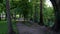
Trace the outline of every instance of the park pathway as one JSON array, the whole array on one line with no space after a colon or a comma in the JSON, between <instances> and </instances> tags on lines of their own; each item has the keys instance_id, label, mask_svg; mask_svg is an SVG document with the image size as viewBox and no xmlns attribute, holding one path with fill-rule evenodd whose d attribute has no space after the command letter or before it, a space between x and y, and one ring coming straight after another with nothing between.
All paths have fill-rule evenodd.
<instances>
[{"instance_id":1,"label":"park pathway","mask_svg":"<svg viewBox=\"0 0 60 34\"><path fill-rule=\"evenodd\" d=\"M17 19L18 22L16 24L19 34L60 34L60 32L56 32L58 33L51 31L50 31L46 28L48 27L42 26L41 26L35 23L35 24L30 21L32 25L30 26L28 26L22 23L21 21L24 21L23 18Z\"/></svg>"},{"instance_id":2,"label":"park pathway","mask_svg":"<svg viewBox=\"0 0 60 34\"><path fill-rule=\"evenodd\" d=\"M19 22L16 24L19 32L19 34L47 34L47 28L45 26L33 25L29 27L30 26L25 25L20 22Z\"/></svg>"}]
</instances>

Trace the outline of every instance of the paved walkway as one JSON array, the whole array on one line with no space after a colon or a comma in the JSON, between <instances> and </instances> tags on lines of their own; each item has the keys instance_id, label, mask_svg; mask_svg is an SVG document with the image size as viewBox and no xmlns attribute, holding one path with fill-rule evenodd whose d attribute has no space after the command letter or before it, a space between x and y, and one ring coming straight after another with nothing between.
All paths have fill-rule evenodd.
<instances>
[{"instance_id":1,"label":"paved walkway","mask_svg":"<svg viewBox=\"0 0 60 34\"><path fill-rule=\"evenodd\" d=\"M52 31L48 31L46 27L44 26L40 26L37 24L36 23L31 25L30 27L26 25L22 24L22 22L17 22L19 23L16 23L19 33L20 34L60 34L60 32L57 33Z\"/></svg>"},{"instance_id":2,"label":"paved walkway","mask_svg":"<svg viewBox=\"0 0 60 34\"><path fill-rule=\"evenodd\" d=\"M17 23L17 27L19 32L19 34L47 34L47 28L45 26L33 25L30 27L25 25L21 23Z\"/></svg>"}]
</instances>

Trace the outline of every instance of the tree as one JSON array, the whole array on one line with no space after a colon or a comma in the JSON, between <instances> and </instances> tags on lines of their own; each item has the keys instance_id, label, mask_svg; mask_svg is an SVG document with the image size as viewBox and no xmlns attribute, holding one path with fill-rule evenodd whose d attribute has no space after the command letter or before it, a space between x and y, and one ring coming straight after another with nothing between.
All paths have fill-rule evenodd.
<instances>
[{"instance_id":1,"label":"tree","mask_svg":"<svg viewBox=\"0 0 60 34\"><path fill-rule=\"evenodd\" d=\"M55 24L53 27L53 30L57 32L60 31L60 0L50 0L52 3L54 8L55 14L55 19L56 17Z\"/></svg>"},{"instance_id":2,"label":"tree","mask_svg":"<svg viewBox=\"0 0 60 34\"><path fill-rule=\"evenodd\" d=\"M40 20L39 24L42 25L44 25L43 20L43 16L42 12L43 8L42 10L43 6L42 4L43 4L42 0L40 0Z\"/></svg>"},{"instance_id":3,"label":"tree","mask_svg":"<svg viewBox=\"0 0 60 34\"><path fill-rule=\"evenodd\" d=\"M39 14L40 10L39 12L40 8L38 7L40 7L40 3L39 0L36 0L35 2L34 11L35 9L34 14L34 22L37 23L38 23L39 17L40 15Z\"/></svg>"},{"instance_id":4,"label":"tree","mask_svg":"<svg viewBox=\"0 0 60 34\"><path fill-rule=\"evenodd\" d=\"M12 23L11 19L10 10L9 0L6 0L6 10L7 16L8 28L8 34L13 34L13 30Z\"/></svg>"},{"instance_id":5,"label":"tree","mask_svg":"<svg viewBox=\"0 0 60 34\"><path fill-rule=\"evenodd\" d=\"M23 0L25 1L22 0L20 6L20 7L22 10L23 15L22 13L23 17L24 15L24 20L27 19L28 19L29 15L30 8L31 8L29 3L28 0Z\"/></svg>"},{"instance_id":6,"label":"tree","mask_svg":"<svg viewBox=\"0 0 60 34\"><path fill-rule=\"evenodd\" d=\"M45 2L44 0L43 7L43 13L44 25L48 25L46 26L50 25L54 26L52 25L54 22L55 18L54 14L53 7L47 7L47 4L46 6ZM50 20L48 23L49 18ZM49 23L51 24L48 24Z\"/></svg>"}]
</instances>

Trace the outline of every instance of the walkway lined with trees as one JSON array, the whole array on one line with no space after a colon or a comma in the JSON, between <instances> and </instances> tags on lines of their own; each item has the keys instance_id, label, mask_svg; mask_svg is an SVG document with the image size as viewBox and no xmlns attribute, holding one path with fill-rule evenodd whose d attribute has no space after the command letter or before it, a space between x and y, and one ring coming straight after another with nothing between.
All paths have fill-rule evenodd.
<instances>
[{"instance_id":1,"label":"walkway lined with trees","mask_svg":"<svg viewBox=\"0 0 60 34\"><path fill-rule=\"evenodd\" d=\"M45 33L50 34L60 34L59 31L60 33L60 0L50 0L53 6L54 7L46 7L45 3L44 5L45 1L46 0L42 1L44 0L30 0L32 1L28 0L0 0L0 21L4 21L3 17L4 19L5 17L5 22L7 19L7 23L8 29L7 34L16 34L15 30L14 32L13 23L12 25L13 21L16 26L17 31L18 29L18 34L47 34ZM49 26L52 25L50 22L53 23L54 22L54 24L53 25L55 25L53 26ZM54 12L52 12L53 10L54 8ZM1 16L2 14L2 18ZM4 14L4 18L3 16ZM52 8L53 8L53 9L52 10ZM3 14L3 12L4 12L4 13ZM21 20L22 20L22 21L21 22Z\"/></svg>"}]
</instances>

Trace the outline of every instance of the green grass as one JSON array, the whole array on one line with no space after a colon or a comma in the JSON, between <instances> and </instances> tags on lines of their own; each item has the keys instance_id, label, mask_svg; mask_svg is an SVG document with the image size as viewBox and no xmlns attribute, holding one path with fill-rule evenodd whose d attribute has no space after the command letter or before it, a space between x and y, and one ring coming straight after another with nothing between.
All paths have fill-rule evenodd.
<instances>
[{"instance_id":1,"label":"green grass","mask_svg":"<svg viewBox=\"0 0 60 34\"><path fill-rule=\"evenodd\" d=\"M7 34L8 32L8 25L7 21L0 21L0 34ZM16 29L16 24L13 20L13 24L12 22L13 26L14 32L16 32L16 34L18 34L17 27Z\"/></svg>"},{"instance_id":2,"label":"green grass","mask_svg":"<svg viewBox=\"0 0 60 34\"><path fill-rule=\"evenodd\" d=\"M5 21L0 21L0 34L6 34L8 30L6 29L8 29L7 26L7 22Z\"/></svg>"}]
</instances>

